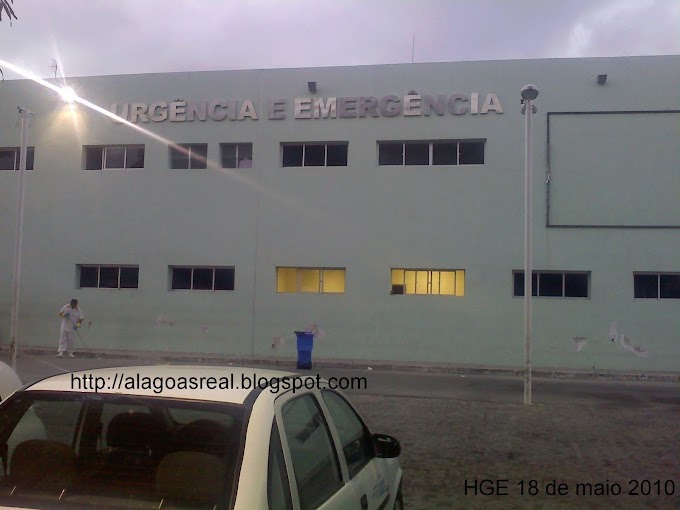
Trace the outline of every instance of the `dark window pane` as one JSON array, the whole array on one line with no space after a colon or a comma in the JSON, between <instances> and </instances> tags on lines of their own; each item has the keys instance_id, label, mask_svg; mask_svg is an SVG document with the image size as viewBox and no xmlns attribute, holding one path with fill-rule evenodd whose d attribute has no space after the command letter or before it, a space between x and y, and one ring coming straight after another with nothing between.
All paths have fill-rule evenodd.
<instances>
[{"instance_id":1,"label":"dark window pane","mask_svg":"<svg viewBox=\"0 0 680 510\"><path fill-rule=\"evenodd\" d=\"M634 298L649 298L658 299L658 275L654 274L634 274Z\"/></svg>"},{"instance_id":2,"label":"dark window pane","mask_svg":"<svg viewBox=\"0 0 680 510\"><path fill-rule=\"evenodd\" d=\"M252 143L246 143L242 144L238 144L238 168L252 168L252 158L253 160L252 151Z\"/></svg>"},{"instance_id":3,"label":"dark window pane","mask_svg":"<svg viewBox=\"0 0 680 510\"><path fill-rule=\"evenodd\" d=\"M437 143L433 143L433 165L457 165L457 158L458 144L455 142L441 142Z\"/></svg>"},{"instance_id":4,"label":"dark window pane","mask_svg":"<svg viewBox=\"0 0 680 510\"><path fill-rule=\"evenodd\" d=\"M292 510L293 506L290 491L289 479L286 471L285 460L278 430L276 423L274 423L270 438L267 486L268 502L268 508L272 510Z\"/></svg>"},{"instance_id":5,"label":"dark window pane","mask_svg":"<svg viewBox=\"0 0 680 510\"><path fill-rule=\"evenodd\" d=\"M429 165L429 143L405 143L405 165Z\"/></svg>"},{"instance_id":6,"label":"dark window pane","mask_svg":"<svg viewBox=\"0 0 680 510\"><path fill-rule=\"evenodd\" d=\"M35 149L34 147L31 147L27 148L27 156L26 169L29 170L33 170L34 168L34 161ZM19 163L17 159L17 169L19 169Z\"/></svg>"},{"instance_id":7,"label":"dark window pane","mask_svg":"<svg viewBox=\"0 0 680 510\"><path fill-rule=\"evenodd\" d=\"M221 152L221 168L237 168L237 144L220 144Z\"/></svg>"},{"instance_id":8,"label":"dark window pane","mask_svg":"<svg viewBox=\"0 0 680 510\"><path fill-rule=\"evenodd\" d=\"M105 168L110 169L121 169L125 167L125 147L107 147L105 150Z\"/></svg>"},{"instance_id":9,"label":"dark window pane","mask_svg":"<svg viewBox=\"0 0 680 510\"><path fill-rule=\"evenodd\" d=\"M379 165L403 165L403 143L379 143Z\"/></svg>"},{"instance_id":10,"label":"dark window pane","mask_svg":"<svg viewBox=\"0 0 680 510\"><path fill-rule=\"evenodd\" d=\"M303 152L303 145L285 145L282 147L283 155L283 167L298 167L302 166Z\"/></svg>"},{"instance_id":11,"label":"dark window pane","mask_svg":"<svg viewBox=\"0 0 680 510\"><path fill-rule=\"evenodd\" d=\"M234 290L235 270L232 268L220 268L215 270L215 290Z\"/></svg>"},{"instance_id":12,"label":"dark window pane","mask_svg":"<svg viewBox=\"0 0 680 510\"><path fill-rule=\"evenodd\" d=\"M144 168L145 148L143 147L127 147L127 155L126 168Z\"/></svg>"},{"instance_id":13,"label":"dark window pane","mask_svg":"<svg viewBox=\"0 0 680 510\"><path fill-rule=\"evenodd\" d=\"M539 280L539 296L550 297L563 297L563 273L540 273Z\"/></svg>"},{"instance_id":14,"label":"dark window pane","mask_svg":"<svg viewBox=\"0 0 680 510\"><path fill-rule=\"evenodd\" d=\"M304 155L304 166L325 166L325 145L306 145Z\"/></svg>"},{"instance_id":15,"label":"dark window pane","mask_svg":"<svg viewBox=\"0 0 680 510\"><path fill-rule=\"evenodd\" d=\"M172 268L172 281L171 288L174 290L178 290L191 289L191 278L192 272L191 268Z\"/></svg>"},{"instance_id":16,"label":"dark window pane","mask_svg":"<svg viewBox=\"0 0 680 510\"><path fill-rule=\"evenodd\" d=\"M194 268L193 273L193 290L213 290L213 269L207 268Z\"/></svg>"},{"instance_id":17,"label":"dark window pane","mask_svg":"<svg viewBox=\"0 0 680 510\"><path fill-rule=\"evenodd\" d=\"M459 142L459 164L484 164L484 142Z\"/></svg>"},{"instance_id":18,"label":"dark window pane","mask_svg":"<svg viewBox=\"0 0 680 510\"><path fill-rule=\"evenodd\" d=\"M680 275L660 275L660 297L663 299L680 299Z\"/></svg>"},{"instance_id":19,"label":"dark window pane","mask_svg":"<svg viewBox=\"0 0 680 510\"><path fill-rule=\"evenodd\" d=\"M10 170L12 171L18 168L18 161L15 168L15 160L18 160L17 154L19 150L13 149L0 149L0 170Z\"/></svg>"},{"instance_id":20,"label":"dark window pane","mask_svg":"<svg viewBox=\"0 0 680 510\"><path fill-rule=\"evenodd\" d=\"M331 144L327 146L327 166L347 166L348 158L348 145L344 144Z\"/></svg>"},{"instance_id":21,"label":"dark window pane","mask_svg":"<svg viewBox=\"0 0 680 510\"><path fill-rule=\"evenodd\" d=\"M191 169L207 169L207 156L208 144L195 144L191 146Z\"/></svg>"},{"instance_id":22,"label":"dark window pane","mask_svg":"<svg viewBox=\"0 0 680 510\"><path fill-rule=\"evenodd\" d=\"M565 297L588 297L588 274L582 273L581 274L575 273L567 273L565 276Z\"/></svg>"},{"instance_id":23,"label":"dark window pane","mask_svg":"<svg viewBox=\"0 0 680 510\"><path fill-rule=\"evenodd\" d=\"M98 268L91 266L80 266L80 281L79 286L82 288L96 288L98 279Z\"/></svg>"},{"instance_id":24,"label":"dark window pane","mask_svg":"<svg viewBox=\"0 0 680 510\"><path fill-rule=\"evenodd\" d=\"M514 291L513 295L517 297L524 297L524 271L518 271L514 273ZM532 296L537 296L538 282L538 274L535 272L533 272L532 277Z\"/></svg>"},{"instance_id":25,"label":"dark window pane","mask_svg":"<svg viewBox=\"0 0 680 510\"><path fill-rule=\"evenodd\" d=\"M139 271L139 267L121 267L120 272L120 288L138 288Z\"/></svg>"},{"instance_id":26,"label":"dark window pane","mask_svg":"<svg viewBox=\"0 0 680 510\"><path fill-rule=\"evenodd\" d=\"M100 267L100 271L99 288L119 288L119 267Z\"/></svg>"},{"instance_id":27,"label":"dark window pane","mask_svg":"<svg viewBox=\"0 0 680 510\"><path fill-rule=\"evenodd\" d=\"M180 145L183 150L179 148L171 146L170 148L171 168L174 169L189 169L189 163L188 146Z\"/></svg>"},{"instance_id":28,"label":"dark window pane","mask_svg":"<svg viewBox=\"0 0 680 510\"><path fill-rule=\"evenodd\" d=\"M98 170L102 169L103 157L103 147L85 147L85 170Z\"/></svg>"}]
</instances>

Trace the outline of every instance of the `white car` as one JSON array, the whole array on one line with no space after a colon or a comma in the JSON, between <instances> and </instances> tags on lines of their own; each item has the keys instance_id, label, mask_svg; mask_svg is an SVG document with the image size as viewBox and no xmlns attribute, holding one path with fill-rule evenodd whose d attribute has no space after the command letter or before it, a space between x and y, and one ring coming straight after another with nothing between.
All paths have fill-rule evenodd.
<instances>
[{"instance_id":1,"label":"white car","mask_svg":"<svg viewBox=\"0 0 680 510\"><path fill-rule=\"evenodd\" d=\"M0 404L0 452L4 473L0 494L0 507L43 509L59 508L78 509L105 508L276 510L402 510L400 443L389 435L371 434L359 415L346 398L318 376L236 367L162 366L110 368L56 375L22 388ZM9 451L7 439L18 434L23 440ZM32 416L37 416L44 428L42 433L36 431Z\"/></svg>"}]
</instances>

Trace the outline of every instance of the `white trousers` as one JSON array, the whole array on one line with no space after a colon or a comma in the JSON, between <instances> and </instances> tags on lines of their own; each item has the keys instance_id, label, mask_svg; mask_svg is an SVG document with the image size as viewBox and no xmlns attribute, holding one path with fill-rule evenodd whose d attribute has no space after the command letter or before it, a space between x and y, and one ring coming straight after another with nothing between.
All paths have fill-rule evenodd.
<instances>
[{"instance_id":1,"label":"white trousers","mask_svg":"<svg viewBox=\"0 0 680 510\"><path fill-rule=\"evenodd\" d=\"M74 332L61 331L60 334L58 351L59 353L68 352L73 352L73 338Z\"/></svg>"}]
</instances>

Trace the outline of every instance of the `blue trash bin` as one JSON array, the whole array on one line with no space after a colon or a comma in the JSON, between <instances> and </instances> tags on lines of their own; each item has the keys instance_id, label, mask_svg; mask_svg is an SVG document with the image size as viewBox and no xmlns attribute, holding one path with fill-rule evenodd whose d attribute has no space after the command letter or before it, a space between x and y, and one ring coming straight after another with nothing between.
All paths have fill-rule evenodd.
<instances>
[{"instance_id":1,"label":"blue trash bin","mask_svg":"<svg viewBox=\"0 0 680 510\"><path fill-rule=\"evenodd\" d=\"M297 366L298 369L312 369L312 360L313 340L314 336L313 333L302 331L295 331L297 339L297 349L298 353Z\"/></svg>"}]
</instances>

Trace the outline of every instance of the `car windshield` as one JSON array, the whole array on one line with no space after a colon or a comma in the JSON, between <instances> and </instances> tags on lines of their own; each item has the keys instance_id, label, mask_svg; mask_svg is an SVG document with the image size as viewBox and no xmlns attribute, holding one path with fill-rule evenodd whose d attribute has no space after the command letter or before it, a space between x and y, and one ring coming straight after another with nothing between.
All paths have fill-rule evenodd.
<instances>
[{"instance_id":1,"label":"car windshield","mask_svg":"<svg viewBox=\"0 0 680 510\"><path fill-rule=\"evenodd\" d=\"M0 416L0 455L2 459L2 486L0 490L0 507L49 508L137 508L142 509L231 508L240 464L245 411L242 405L151 397L137 397L71 392L28 391L19 393L3 404Z\"/></svg>"}]
</instances>

